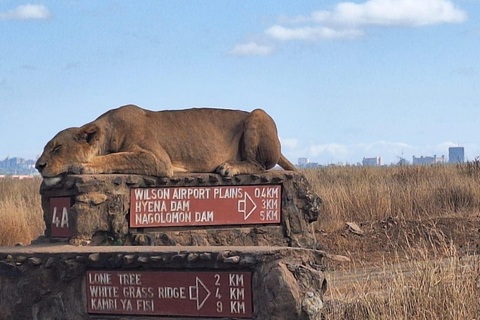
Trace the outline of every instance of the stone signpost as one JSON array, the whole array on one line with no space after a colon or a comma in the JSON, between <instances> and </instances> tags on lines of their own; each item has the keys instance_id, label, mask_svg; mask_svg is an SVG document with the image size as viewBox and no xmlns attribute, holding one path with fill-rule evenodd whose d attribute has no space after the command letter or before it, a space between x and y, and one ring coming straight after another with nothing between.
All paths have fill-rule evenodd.
<instances>
[{"instance_id":1,"label":"stone signpost","mask_svg":"<svg viewBox=\"0 0 480 320\"><path fill-rule=\"evenodd\" d=\"M240 319L321 320L322 300L327 284L321 271L324 255L316 249L317 243L312 225L319 217L321 201L301 173L274 170L260 175L240 175L232 178L211 174L185 174L168 178L134 175L67 175L61 184L51 187L42 184L41 193L46 228L45 235L27 247L0 248L0 319L137 319Z\"/></svg>"},{"instance_id":2,"label":"stone signpost","mask_svg":"<svg viewBox=\"0 0 480 320\"><path fill-rule=\"evenodd\" d=\"M62 184L52 188L42 184L41 191L46 226L45 239L62 238L69 239L71 244L88 245L115 243L139 245L256 245L316 248L316 239L311 224L319 218L321 199L316 195L303 175L293 172L277 170L258 175L243 175L232 178L211 174L188 174L167 178L132 175L68 175Z\"/></svg>"}]
</instances>

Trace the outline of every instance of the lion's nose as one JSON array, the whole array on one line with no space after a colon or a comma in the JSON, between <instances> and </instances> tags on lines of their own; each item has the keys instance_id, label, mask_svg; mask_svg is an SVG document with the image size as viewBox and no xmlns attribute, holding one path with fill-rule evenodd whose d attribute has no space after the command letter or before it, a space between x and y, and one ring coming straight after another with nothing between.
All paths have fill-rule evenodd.
<instances>
[{"instance_id":1,"label":"lion's nose","mask_svg":"<svg viewBox=\"0 0 480 320\"><path fill-rule=\"evenodd\" d=\"M37 161L35 165L35 168L41 173L46 166L47 165L46 162L42 161Z\"/></svg>"}]
</instances>

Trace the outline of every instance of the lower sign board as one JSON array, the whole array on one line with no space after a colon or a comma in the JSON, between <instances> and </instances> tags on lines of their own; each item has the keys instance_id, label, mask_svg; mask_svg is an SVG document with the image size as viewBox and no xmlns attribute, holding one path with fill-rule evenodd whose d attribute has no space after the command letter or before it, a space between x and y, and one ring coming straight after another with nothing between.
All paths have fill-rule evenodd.
<instances>
[{"instance_id":1,"label":"lower sign board","mask_svg":"<svg viewBox=\"0 0 480 320\"><path fill-rule=\"evenodd\" d=\"M56 198L49 198L50 205L51 221L51 237L59 237L57 238L66 237L71 237L72 234L69 223L69 218L71 205L71 201L70 197L60 197Z\"/></svg>"},{"instance_id":2,"label":"lower sign board","mask_svg":"<svg viewBox=\"0 0 480 320\"><path fill-rule=\"evenodd\" d=\"M251 273L234 271L202 272L194 272L132 271L87 271L86 275L87 305L88 313L95 314L150 315L206 317L219 317L252 318L252 306Z\"/></svg>"},{"instance_id":3,"label":"lower sign board","mask_svg":"<svg viewBox=\"0 0 480 320\"><path fill-rule=\"evenodd\" d=\"M195 226L262 224L275 224L280 223L281 201L281 185L256 185L254 186L226 186L204 187L176 187L154 188L133 188L131 192L130 215L130 226L135 228L152 227Z\"/></svg>"}]
</instances>

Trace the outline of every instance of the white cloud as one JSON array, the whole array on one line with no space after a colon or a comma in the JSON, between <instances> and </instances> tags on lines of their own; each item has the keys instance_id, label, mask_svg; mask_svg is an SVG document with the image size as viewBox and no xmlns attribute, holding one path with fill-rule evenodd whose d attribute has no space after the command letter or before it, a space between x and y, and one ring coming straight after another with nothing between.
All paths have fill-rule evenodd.
<instances>
[{"instance_id":1,"label":"white cloud","mask_svg":"<svg viewBox=\"0 0 480 320\"><path fill-rule=\"evenodd\" d=\"M349 153L348 146L335 143L330 143L332 144L318 145L311 145L310 147L310 151L311 155L315 157L324 154L335 157L336 158L342 159L348 155Z\"/></svg>"},{"instance_id":2,"label":"white cloud","mask_svg":"<svg viewBox=\"0 0 480 320\"><path fill-rule=\"evenodd\" d=\"M273 53L274 49L274 47L266 45L262 45L258 44L255 42L248 42L248 43L236 45L230 52L230 54L235 55L243 56L252 55L269 55Z\"/></svg>"},{"instance_id":3,"label":"white cloud","mask_svg":"<svg viewBox=\"0 0 480 320\"><path fill-rule=\"evenodd\" d=\"M291 17L284 15L280 15L276 24L264 30L263 41L287 42L292 41L308 41L312 42L325 40L356 39L365 36L364 28L369 26L390 27L420 27L430 25L465 22L468 18L467 12L456 6L452 0L367 0L362 3L346 2L339 3L330 10L313 11L308 15L302 15ZM229 52L234 55L270 55L274 50L274 46L260 45L256 41L243 44L239 44Z\"/></svg>"},{"instance_id":4,"label":"white cloud","mask_svg":"<svg viewBox=\"0 0 480 320\"><path fill-rule=\"evenodd\" d=\"M323 27L319 26L315 27L287 28L283 27L279 25L274 25L265 31L266 34L275 39L283 41L298 40L308 40L312 41L326 39L354 38L358 37L363 36L363 31L354 29L342 30L335 30L331 28Z\"/></svg>"},{"instance_id":5,"label":"white cloud","mask_svg":"<svg viewBox=\"0 0 480 320\"><path fill-rule=\"evenodd\" d=\"M455 143L450 141L447 141L440 143L434 147L439 148L448 149L448 148L457 146L459 145Z\"/></svg>"},{"instance_id":6,"label":"white cloud","mask_svg":"<svg viewBox=\"0 0 480 320\"><path fill-rule=\"evenodd\" d=\"M349 2L343 2L338 4L333 11L317 11L312 13L310 19L316 23L332 25L353 26L375 25L384 26L402 26L415 27L446 23L460 23L467 20L467 13L456 7L450 0L370 0L360 4ZM294 20L299 20L298 17Z\"/></svg>"},{"instance_id":7,"label":"white cloud","mask_svg":"<svg viewBox=\"0 0 480 320\"><path fill-rule=\"evenodd\" d=\"M47 19L51 17L51 15L47 7L43 5L34 5L28 4L26 5L21 5L14 9L4 12L0 12L0 20L30 20Z\"/></svg>"}]
</instances>

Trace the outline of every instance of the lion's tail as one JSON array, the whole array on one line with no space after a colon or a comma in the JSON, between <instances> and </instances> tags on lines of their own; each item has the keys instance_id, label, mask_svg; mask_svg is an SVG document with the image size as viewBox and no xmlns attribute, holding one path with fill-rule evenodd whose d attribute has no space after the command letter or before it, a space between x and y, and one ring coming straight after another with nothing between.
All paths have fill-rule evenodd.
<instances>
[{"instance_id":1,"label":"lion's tail","mask_svg":"<svg viewBox=\"0 0 480 320\"><path fill-rule=\"evenodd\" d=\"M279 164L284 170L297 171L295 166L294 166L282 153L278 162L278 166Z\"/></svg>"}]
</instances>

